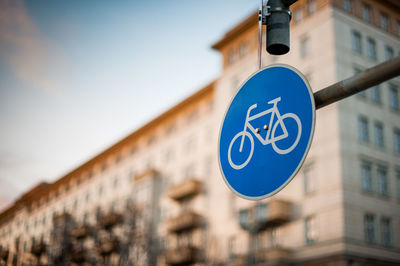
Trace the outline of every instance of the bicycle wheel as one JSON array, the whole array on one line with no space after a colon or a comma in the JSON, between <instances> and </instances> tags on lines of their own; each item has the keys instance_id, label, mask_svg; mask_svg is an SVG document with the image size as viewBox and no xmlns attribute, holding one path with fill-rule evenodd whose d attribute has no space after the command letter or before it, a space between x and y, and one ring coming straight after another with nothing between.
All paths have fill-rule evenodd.
<instances>
[{"instance_id":1,"label":"bicycle wheel","mask_svg":"<svg viewBox=\"0 0 400 266\"><path fill-rule=\"evenodd\" d=\"M238 170L243 168L247 165L251 158L254 151L254 141L252 136L249 132L245 131L242 131L235 135L235 136L230 143L228 151L228 161L232 168ZM250 148L250 152L245 161L241 164L235 164L232 160L231 155L232 147L236 140L240 137L242 137L243 134L245 139L246 137L249 138L251 147ZM236 152L240 153L244 152L239 150ZM245 141L245 140L246 139L242 140Z\"/></svg>"},{"instance_id":2,"label":"bicycle wheel","mask_svg":"<svg viewBox=\"0 0 400 266\"><path fill-rule=\"evenodd\" d=\"M292 113L288 113L281 116L281 123L285 124L284 119L288 118L289 119L294 119L297 124L297 135L294 142L288 148L284 149L279 148L276 143L275 141L271 143L274 150L279 154L286 154L292 151L297 145L300 139L302 126L300 120L298 116ZM275 138L275 133L277 128L280 123L278 121L274 124L271 134L272 132L272 139ZM287 133L290 135L291 131Z\"/></svg>"}]
</instances>

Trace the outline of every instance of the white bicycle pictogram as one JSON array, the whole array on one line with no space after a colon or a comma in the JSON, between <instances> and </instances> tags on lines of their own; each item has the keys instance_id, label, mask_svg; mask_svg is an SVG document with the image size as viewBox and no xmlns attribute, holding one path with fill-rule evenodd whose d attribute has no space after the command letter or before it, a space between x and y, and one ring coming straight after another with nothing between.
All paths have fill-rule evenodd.
<instances>
[{"instance_id":1,"label":"white bicycle pictogram","mask_svg":"<svg viewBox=\"0 0 400 266\"><path fill-rule=\"evenodd\" d=\"M286 154L292 151L297 145L300 139L302 126L300 119L295 113L288 113L281 115L277 105L280 100L281 102L281 96L268 102L268 104L274 104L271 108L256 114L250 116L250 112L258 106L254 104L248 108L243 131L241 131L235 135L230 143L228 151L228 159L231 167L237 170L244 168L248 164L252 157L254 150L254 140L252 134L246 130L249 129L264 146L270 144L271 144L275 152L279 154ZM233 143L241 136L241 140L239 149L239 153L243 152L243 148L245 137L249 138L251 147L250 148L250 152L246 160L240 164L236 164L232 161L231 154ZM292 145L286 149L282 149L277 146L276 142L287 138L289 134L284 123L284 119L293 119L297 124L298 133ZM270 113L272 113L268 124L263 127L268 132L263 139L259 133L260 129L253 127L249 122ZM282 134L276 136L276 131L279 124L282 130ZM275 117L276 117L275 122L273 122Z\"/></svg>"}]
</instances>

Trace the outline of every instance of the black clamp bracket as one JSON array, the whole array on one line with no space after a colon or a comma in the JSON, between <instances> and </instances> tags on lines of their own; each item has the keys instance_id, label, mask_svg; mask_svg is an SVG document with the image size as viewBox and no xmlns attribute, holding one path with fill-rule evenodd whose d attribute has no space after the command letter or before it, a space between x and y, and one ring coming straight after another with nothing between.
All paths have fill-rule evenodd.
<instances>
[{"instance_id":1,"label":"black clamp bracket","mask_svg":"<svg viewBox=\"0 0 400 266\"><path fill-rule=\"evenodd\" d=\"M263 21L262 22L262 25L267 25L267 21L269 16L274 12L283 12L288 14L289 15L289 19L290 21L292 17L292 13L288 8L276 7L272 7L269 5L268 4L268 0L266 2L266 3L261 6L261 10L259 10L259 20Z\"/></svg>"}]
</instances>

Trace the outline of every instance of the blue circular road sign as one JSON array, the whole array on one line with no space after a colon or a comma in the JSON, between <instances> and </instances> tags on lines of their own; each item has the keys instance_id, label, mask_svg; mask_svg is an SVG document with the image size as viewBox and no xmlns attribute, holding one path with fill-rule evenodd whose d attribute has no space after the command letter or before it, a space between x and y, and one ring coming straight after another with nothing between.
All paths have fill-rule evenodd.
<instances>
[{"instance_id":1,"label":"blue circular road sign","mask_svg":"<svg viewBox=\"0 0 400 266\"><path fill-rule=\"evenodd\" d=\"M226 183L232 191L241 197L253 200L262 199L274 195L289 183L299 170L305 159L313 137L315 122L315 105L312 91L305 77L296 69L290 66L275 64L262 69L253 74L241 87L233 99L227 111L220 131L219 142L219 162L222 175Z\"/></svg>"}]
</instances>

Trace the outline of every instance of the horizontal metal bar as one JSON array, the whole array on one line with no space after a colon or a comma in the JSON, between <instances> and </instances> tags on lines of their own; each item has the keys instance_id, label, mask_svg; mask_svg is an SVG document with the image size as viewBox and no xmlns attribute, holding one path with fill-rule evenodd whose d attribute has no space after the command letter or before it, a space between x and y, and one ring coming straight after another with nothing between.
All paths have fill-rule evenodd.
<instances>
[{"instance_id":1,"label":"horizontal metal bar","mask_svg":"<svg viewBox=\"0 0 400 266\"><path fill-rule=\"evenodd\" d=\"M375 66L357 74L349 78L329 86L321 90L314 93L315 104L317 109L324 107L330 104L355 94L366 89L400 75L400 55L390 60Z\"/></svg>"}]
</instances>

